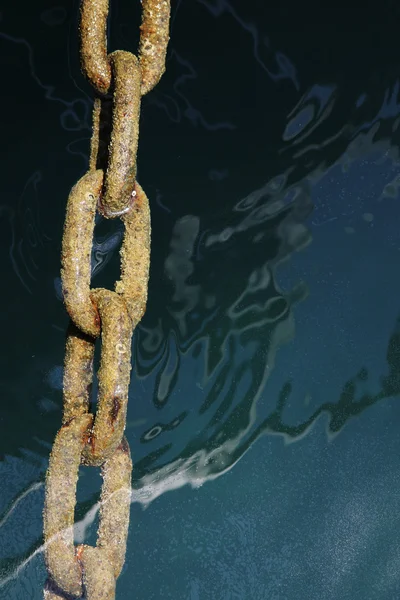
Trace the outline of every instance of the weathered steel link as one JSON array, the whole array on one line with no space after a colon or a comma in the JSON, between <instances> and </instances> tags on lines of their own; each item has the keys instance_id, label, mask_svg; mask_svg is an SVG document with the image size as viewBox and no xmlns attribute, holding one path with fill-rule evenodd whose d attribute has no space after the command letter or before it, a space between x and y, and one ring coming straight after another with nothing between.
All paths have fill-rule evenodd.
<instances>
[{"instance_id":1,"label":"weathered steel link","mask_svg":"<svg viewBox=\"0 0 400 600\"><path fill-rule=\"evenodd\" d=\"M46 480L44 515L45 559L51 577L58 587L70 594L81 597L83 593L81 568L76 558L73 537L74 511L76 500L76 490L81 454L87 439L87 433L93 419L93 415L86 414L74 419L60 429L55 439L50 457Z\"/></svg>"},{"instance_id":2,"label":"weathered steel link","mask_svg":"<svg viewBox=\"0 0 400 600\"><path fill-rule=\"evenodd\" d=\"M139 59L142 75L142 86L141 91L142 95L147 94L159 81L165 71L165 63L167 47L169 39L170 0L142 0L142 23L140 28L141 32L139 46Z\"/></svg>"},{"instance_id":3,"label":"weathered steel link","mask_svg":"<svg viewBox=\"0 0 400 600\"><path fill-rule=\"evenodd\" d=\"M61 277L64 302L68 313L75 324L84 332L94 337L98 337L100 333L100 319L96 308L90 299L91 255L96 208L103 181L103 172L99 170L86 173L73 187L68 198L62 245L61 264Z\"/></svg>"},{"instance_id":4,"label":"weathered steel link","mask_svg":"<svg viewBox=\"0 0 400 600\"><path fill-rule=\"evenodd\" d=\"M109 4L108 0L82 0L80 7L80 48L81 64L82 70L93 87L101 94L107 93L111 84L111 67L107 58L107 45L106 30Z\"/></svg>"},{"instance_id":5,"label":"weathered steel link","mask_svg":"<svg viewBox=\"0 0 400 600\"><path fill-rule=\"evenodd\" d=\"M65 306L72 320L79 329L91 336L98 337L100 330L100 317L90 289L91 256L96 208L102 184L103 172L99 170L86 173L72 189L68 200L62 247L62 262L61 277ZM116 284L115 291L124 297L134 327L139 322L145 311L150 261L150 242L151 232L149 202L140 185L136 181L135 188L135 199L132 209L120 218L126 227L120 252L121 258L121 279Z\"/></svg>"},{"instance_id":6,"label":"weathered steel link","mask_svg":"<svg viewBox=\"0 0 400 600\"><path fill-rule=\"evenodd\" d=\"M89 171L94 171L101 167L98 166L98 159L100 148L100 123L102 103L100 98L95 98L94 103L92 117L93 130L92 135L90 148L89 167Z\"/></svg>"},{"instance_id":7,"label":"weathered steel link","mask_svg":"<svg viewBox=\"0 0 400 600\"><path fill-rule=\"evenodd\" d=\"M79 557L79 561L82 566L84 586L87 591L85 595L85 600L114 600L115 596L115 592L116 580L114 576L112 568L109 562L107 554L99 548L94 548L86 545L78 547Z\"/></svg>"},{"instance_id":8,"label":"weathered steel link","mask_svg":"<svg viewBox=\"0 0 400 600\"><path fill-rule=\"evenodd\" d=\"M132 204L136 171L136 158L138 143L138 131L141 96L147 93L157 84L165 70L165 62L169 33L170 0L142 0L142 23L140 28L139 59L130 52L120 51L107 54L106 26L107 24L108 0L82 0L80 29L81 35L81 60L82 68L89 81L101 96L113 90L113 108L111 140L109 144L108 163L105 174L105 190L99 208L103 215L108 218L119 216L128 210ZM91 170L98 166L100 105L102 100L96 99L94 111L94 137L91 148L90 165Z\"/></svg>"},{"instance_id":9,"label":"weathered steel link","mask_svg":"<svg viewBox=\"0 0 400 600\"><path fill-rule=\"evenodd\" d=\"M107 56L106 31L108 0L82 0L80 29L82 69L101 97L95 99L93 114L93 130L88 171L72 189L68 199L62 246L62 287L65 305L71 319L67 337L64 369L62 426L55 439L46 476L44 518L45 559L49 576L44 589L44 600L64 600L84 595L87 600L114 600L116 582L124 563L129 522L132 464L128 443L124 437L131 365L131 342L133 331L144 314L146 306L150 259L150 214L148 198L136 180L136 162L140 100L158 81L164 72L169 23L170 0L142 0L142 20L138 59L128 52L117 51ZM108 218L120 216L125 228L121 251L121 275L114 290L91 289L91 257L96 210ZM96 548L85 545L74 546L73 532L79 464L101 466L103 481L100 500L100 516ZM98 403L96 415L90 413L95 340L101 336Z\"/></svg>"},{"instance_id":10,"label":"weathered steel link","mask_svg":"<svg viewBox=\"0 0 400 600\"><path fill-rule=\"evenodd\" d=\"M120 253L121 259L121 279L115 283L115 291L123 296L126 302L128 311L135 327L139 322L144 314L146 306L150 263L150 250L151 234L150 211L148 198L137 181L135 187L136 194L134 203L131 211L120 218L125 226L125 234Z\"/></svg>"},{"instance_id":11,"label":"weathered steel link","mask_svg":"<svg viewBox=\"0 0 400 600\"><path fill-rule=\"evenodd\" d=\"M99 387L97 412L88 435L88 442L82 452L81 462L86 465L99 466L112 455L116 447L120 444L125 427L131 365L131 341L133 326L123 299L114 292L98 288L90 293L99 309L102 325L100 368L98 374ZM72 326L67 337L64 367L64 402L63 425L67 424L71 419L88 413L93 374L93 361L95 340L82 334Z\"/></svg>"},{"instance_id":12,"label":"weathered steel link","mask_svg":"<svg viewBox=\"0 0 400 600\"><path fill-rule=\"evenodd\" d=\"M95 347L95 339L83 333L71 322L67 334L64 364L63 385L63 410L62 425L66 424L76 417L88 414L93 380L93 363Z\"/></svg>"},{"instance_id":13,"label":"weathered steel link","mask_svg":"<svg viewBox=\"0 0 400 600\"><path fill-rule=\"evenodd\" d=\"M112 76L110 64L108 60L106 32L109 0L82 0L81 5L80 35L81 45L80 52L82 70L93 87L101 94L107 93L110 89ZM158 83L165 71L165 60L169 37L170 0L142 0L142 23L140 28L139 59L142 75L142 85L141 94L145 95Z\"/></svg>"},{"instance_id":14,"label":"weathered steel link","mask_svg":"<svg viewBox=\"0 0 400 600\"><path fill-rule=\"evenodd\" d=\"M99 598L92 594L88 586L87 575L80 559L79 548L75 548L73 538L74 510L76 501L76 491L79 465L81 461L81 454L88 440L88 432L94 416L87 414L75 418L62 427L55 438L46 479L44 518L44 534L47 541L45 551L46 563L53 583L65 593L81 598L85 590L88 598ZM101 556L105 557L110 566L115 581L120 573L124 561L129 520L132 463L128 443L124 438L110 459L104 463L102 469L103 483L100 500L101 511L96 550L99 548L99 558L91 561L95 566L97 560L100 566L92 576L97 580L103 580L103 568ZM106 598L115 598L111 595Z\"/></svg>"},{"instance_id":15,"label":"weathered steel link","mask_svg":"<svg viewBox=\"0 0 400 600\"><path fill-rule=\"evenodd\" d=\"M121 215L131 208L134 199L132 195L136 176L136 159L138 143L138 135L141 94L140 92L141 76L138 59L132 53L121 51L117 51L109 55L110 62L114 76L113 106L111 138L109 147L108 164L105 177L105 191L101 201L100 209L104 216L110 218Z\"/></svg>"},{"instance_id":16,"label":"weathered steel link","mask_svg":"<svg viewBox=\"0 0 400 600\"><path fill-rule=\"evenodd\" d=\"M89 436L88 443L84 449L82 456L82 462L88 465L99 466L110 457L121 441L125 427L131 366L131 342L133 326L123 299L114 292L102 289L95 289L91 294L91 298L95 300L99 311L102 325L100 368L98 372L99 389L97 410L92 429Z\"/></svg>"},{"instance_id":17,"label":"weathered steel link","mask_svg":"<svg viewBox=\"0 0 400 600\"><path fill-rule=\"evenodd\" d=\"M116 579L121 573L125 559L127 536L130 512L132 462L128 442L124 437L113 456L103 464L102 469L103 484L100 501L100 518L97 541L97 546L105 551L114 570L114 575Z\"/></svg>"}]
</instances>

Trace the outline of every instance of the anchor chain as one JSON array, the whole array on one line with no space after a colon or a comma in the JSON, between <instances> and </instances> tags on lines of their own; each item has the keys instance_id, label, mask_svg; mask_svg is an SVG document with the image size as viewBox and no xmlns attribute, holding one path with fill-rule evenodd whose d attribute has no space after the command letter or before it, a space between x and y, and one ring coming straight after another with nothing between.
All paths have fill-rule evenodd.
<instances>
[{"instance_id":1,"label":"anchor chain","mask_svg":"<svg viewBox=\"0 0 400 600\"><path fill-rule=\"evenodd\" d=\"M169 34L170 0L142 0L142 17L138 57L126 51L107 52L107 35L108 0L82 0L80 16L81 63L83 72L96 91L93 114L93 131L88 172L73 187L68 198L62 245L61 274L64 304L71 319L67 334L63 384L63 409L62 426L55 438L46 475L44 515L45 558L48 575L44 590L44 600L64 600L84 597L88 600L114 600L116 581L124 564L129 523L132 463L128 442L124 436L131 365L131 342L134 329L145 313L150 260L150 211L147 196L136 180L136 162L141 97L157 84L165 70L165 60ZM121 248L121 274L114 291L90 287L92 246L96 212L107 218L120 218L124 225L124 236ZM75 546L73 533L79 465L101 466L102 481L99 522L96 547L83 544ZM96 415L90 412L90 401L96 338L102 338ZM107 137L107 113L111 108L111 131Z\"/></svg>"}]
</instances>

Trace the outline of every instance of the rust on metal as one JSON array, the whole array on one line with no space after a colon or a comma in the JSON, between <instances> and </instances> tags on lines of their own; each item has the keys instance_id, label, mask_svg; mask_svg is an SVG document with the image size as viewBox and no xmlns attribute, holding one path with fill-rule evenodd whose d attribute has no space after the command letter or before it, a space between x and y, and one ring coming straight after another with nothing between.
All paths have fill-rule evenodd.
<instances>
[{"instance_id":1,"label":"rust on metal","mask_svg":"<svg viewBox=\"0 0 400 600\"><path fill-rule=\"evenodd\" d=\"M98 373L98 395L97 410L90 436L90 443L83 449L82 458L83 464L99 466L111 456L120 443L126 426L126 416L131 366L131 342L133 326L123 298L119 297L115 292L103 289L96 289L91 292L91 297L98 308L102 326L100 367ZM120 398L120 408L114 420L114 397Z\"/></svg>"},{"instance_id":2,"label":"rust on metal","mask_svg":"<svg viewBox=\"0 0 400 600\"><path fill-rule=\"evenodd\" d=\"M115 596L116 579L113 573L112 565L109 562L107 554L100 548L83 545L80 548L80 562L82 566L83 580L86 600L114 600Z\"/></svg>"},{"instance_id":3,"label":"rust on metal","mask_svg":"<svg viewBox=\"0 0 400 600\"><path fill-rule=\"evenodd\" d=\"M133 193L136 174L136 159L138 144L139 121L141 94L140 90L141 84L141 76L138 59L132 53L121 51L116 51L109 56L111 66L114 77L112 124L111 137L108 154L108 163L105 178L105 188L101 203L100 209L104 216L111 218L121 215L131 207L133 200L132 191Z\"/></svg>"},{"instance_id":4,"label":"rust on metal","mask_svg":"<svg viewBox=\"0 0 400 600\"><path fill-rule=\"evenodd\" d=\"M83 593L81 569L76 559L73 538L74 512L76 500L76 490L81 453L84 443L84 435L92 424L93 416L87 414L74 418L68 426L62 427L59 431L55 439L50 457L48 470L46 476L45 498L44 513L45 560L48 571L55 584L65 592L80 597Z\"/></svg>"},{"instance_id":5,"label":"rust on metal","mask_svg":"<svg viewBox=\"0 0 400 600\"><path fill-rule=\"evenodd\" d=\"M99 466L112 455L116 447L120 444L126 424L126 416L131 366L131 341L133 326L124 300L114 292L103 289L95 289L90 294L99 310L102 326L100 368L98 374L99 385L97 402L98 408L92 426L86 435L88 444L83 448L81 462L86 465ZM93 363L95 340L79 332L74 326L70 326L67 338L64 366L64 378L63 427L67 427L74 418L88 413L93 375Z\"/></svg>"},{"instance_id":6,"label":"rust on metal","mask_svg":"<svg viewBox=\"0 0 400 600\"><path fill-rule=\"evenodd\" d=\"M62 421L63 425L68 424L72 418L88 413L90 398L93 380L93 363L95 346L94 339L87 336L79 331L74 325L70 325L67 336L64 364L63 387L63 417Z\"/></svg>"},{"instance_id":7,"label":"rust on metal","mask_svg":"<svg viewBox=\"0 0 400 600\"><path fill-rule=\"evenodd\" d=\"M112 424L116 420L119 412L122 405L121 399L115 396L112 400L112 405L110 413Z\"/></svg>"},{"instance_id":8,"label":"rust on metal","mask_svg":"<svg viewBox=\"0 0 400 600\"><path fill-rule=\"evenodd\" d=\"M88 171L72 189L68 199L62 246L62 286L64 302L72 322L68 329L64 368L62 425L55 439L46 476L44 518L45 559L49 577L44 588L44 600L64 600L83 596L88 600L115 600L116 578L120 575L125 559L130 509L132 464L128 442L124 437L131 366L131 343L133 331L145 312L149 277L151 229L149 203L146 195L136 180L136 161L141 96L153 88L164 72L169 24L170 0L142 0L142 21L138 59L128 52L120 51L107 55L106 31L109 0L82 0L80 28L82 69L99 96L95 99L93 113L93 130ZM109 219L119 215L125 228L121 251L121 274L114 291L90 288L91 258L96 209ZM96 548L86 545L74 546L73 531L79 464L100 466L103 479L100 500L100 515ZM89 412L96 338L101 337L98 403L96 417Z\"/></svg>"},{"instance_id":9,"label":"rust on metal","mask_svg":"<svg viewBox=\"0 0 400 600\"><path fill-rule=\"evenodd\" d=\"M125 559L130 512L132 462L128 442L124 437L113 456L102 465L102 474L103 482L100 500L100 515L97 542L97 546L105 551L112 566L115 578L120 575Z\"/></svg>"},{"instance_id":10,"label":"rust on metal","mask_svg":"<svg viewBox=\"0 0 400 600\"><path fill-rule=\"evenodd\" d=\"M62 269L61 274L65 305L72 320L79 329L96 338L100 332L100 317L95 298L90 291L91 249L93 237L96 196L99 192L102 170L88 172L74 187L69 196L62 251ZM144 313L146 305L149 273L151 229L149 203L146 195L140 185L136 182L134 200L132 209L121 217L125 230L120 252L121 260L121 277L115 286L115 291L124 298L134 327L138 324ZM80 189L84 195L79 196Z\"/></svg>"},{"instance_id":11,"label":"rust on metal","mask_svg":"<svg viewBox=\"0 0 400 600\"><path fill-rule=\"evenodd\" d=\"M106 94L110 89L112 78L111 68L107 54L107 30L108 0L82 0L80 12L80 53L82 70L93 87L101 94ZM169 38L170 0L142 0L142 23L140 29L139 56L142 75L141 94L145 95L157 84L165 71L165 64L166 54Z\"/></svg>"},{"instance_id":12,"label":"rust on metal","mask_svg":"<svg viewBox=\"0 0 400 600\"><path fill-rule=\"evenodd\" d=\"M140 29L139 57L142 75L142 86L141 91L142 95L147 94L159 81L165 71L165 63L167 47L169 39L170 0L142 0L142 23Z\"/></svg>"},{"instance_id":13,"label":"rust on metal","mask_svg":"<svg viewBox=\"0 0 400 600\"><path fill-rule=\"evenodd\" d=\"M132 210L121 218L125 226L125 234L120 253L121 259L121 279L116 282L115 291L125 299L134 327L139 323L145 311L146 306L150 263L150 251L151 233L150 212L148 199L140 185L136 181L135 190L136 194Z\"/></svg>"},{"instance_id":14,"label":"rust on metal","mask_svg":"<svg viewBox=\"0 0 400 600\"><path fill-rule=\"evenodd\" d=\"M69 425L62 428L57 435L53 447L46 479L45 505L44 510L45 558L50 577L45 586L45 599L52 600L63 597L60 591L80 598L85 592L87 598L113 600L115 596L115 581L121 571L125 558L127 537L129 525L132 462L128 443L124 438L109 460L104 462L102 466L103 483L100 500L100 513L98 534L96 548L83 545L75 547L73 540L74 511L76 499L76 490L81 453L85 443L85 435L92 422L92 415L83 415L72 420ZM98 595L106 590L108 595Z\"/></svg>"},{"instance_id":15,"label":"rust on metal","mask_svg":"<svg viewBox=\"0 0 400 600\"><path fill-rule=\"evenodd\" d=\"M109 5L108 0L82 0L80 10L80 46L81 66L83 72L93 87L101 94L105 94L109 90L111 83L111 68L107 58L107 42L106 35L107 21Z\"/></svg>"},{"instance_id":16,"label":"rust on metal","mask_svg":"<svg viewBox=\"0 0 400 600\"><path fill-rule=\"evenodd\" d=\"M62 245L61 264L61 277L64 302L68 313L77 327L87 334L96 337L100 334L100 322L98 312L90 299L91 255L96 207L103 181L103 174L101 170L87 172L73 187L68 198Z\"/></svg>"},{"instance_id":17,"label":"rust on metal","mask_svg":"<svg viewBox=\"0 0 400 600\"><path fill-rule=\"evenodd\" d=\"M89 168L90 171L95 171L97 168L97 164L99 152L100 138L100 124L101 110L102 106L100 98L95 98L94 102L92 118L92 124L93 130L90 147Z\"/></svg>"}]
</instances>

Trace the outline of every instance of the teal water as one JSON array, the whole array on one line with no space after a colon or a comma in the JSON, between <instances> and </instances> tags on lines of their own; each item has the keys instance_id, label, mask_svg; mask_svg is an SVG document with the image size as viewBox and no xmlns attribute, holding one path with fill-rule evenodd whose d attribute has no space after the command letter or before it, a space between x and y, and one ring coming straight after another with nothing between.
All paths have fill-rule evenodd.
<instances>
[{"instance_id":1,"label":"teal water","mask_svg":"<svg viewBox=\"0 0 400 600\"><path fill-rule=\"evenodd\" d=\"M399 201L400 46L396 32L398 9L390 3L346 10L288 5L268 9L261 0L182 0L174 4L167 71L157 88L142 100L138 176L151 201L153 236L149 300L146 315L135 333L127 432L134 463L131 521L126 562L117 584L117 599L236 600L396 600L400 597L399 480L400 311L397 266L400 258ZM3 10L0 25L0 58L4 84L0 114L3 143L0 216L2 252L2 343L0 466L0 599L40 599L46 576L42 551L43 482L51 446L61 421L63 344L68 321L60 298L59 257L65 206L70 188L87 169L92 93L80 74L77 50L78 3L61 0L55 8L42 0L32 4L17 1ZM121 224L98 222L93 253L93 286L112 286L118 274ZM82 469L78 492L76 539L95 542L100 479L95 469ZM139 4L111 1L111 47L136 50Z\"/></svg>"}]
</instances>

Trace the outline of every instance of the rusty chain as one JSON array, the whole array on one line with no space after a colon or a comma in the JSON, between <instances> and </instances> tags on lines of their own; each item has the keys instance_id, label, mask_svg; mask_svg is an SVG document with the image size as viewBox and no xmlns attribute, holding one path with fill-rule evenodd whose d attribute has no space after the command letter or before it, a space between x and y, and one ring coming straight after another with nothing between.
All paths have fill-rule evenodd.
<instances>
[{"instance_id":1,"label":"rusty chain","mask_svg":"<svg viewBox=\"0 0 400 600\"><path fill-rule=\"evenodd\" d=\"M148 198L136 180L136 158L141 97L156 85L164 72L169 32L170 0L142 0L142 16L138 58L129 52L119 51L108 54L106 30L109 0L82 0L80 26L82 71L96 90L89 170L72 189L68 199L62 246L62 285L64 302L71 320L67 335L64 369L62 426L56 436L50 457L45 486L44 523L45 558L48 574L44 592L44 600L57 600L84 597L88 600L111 600L115 598L116 581L124 564L129 523L132 464L128 442L124 436L131 365L131 341L134 329L145 312L150 260L150 215ZM121 276L114 291L90 288L91 256L96 210L107 218L120 217L124 225L124 236L121 251ZM100 514L96 548L85 544L74 545L74 514L79 469L79 465L100 466L103 480L100 499ZM101 336L101 355L98 376L99 386L96 415L89 412L95 342ZM111 111L111 132L107 128L107 112Z\"/></svg>"}]
</instances>

